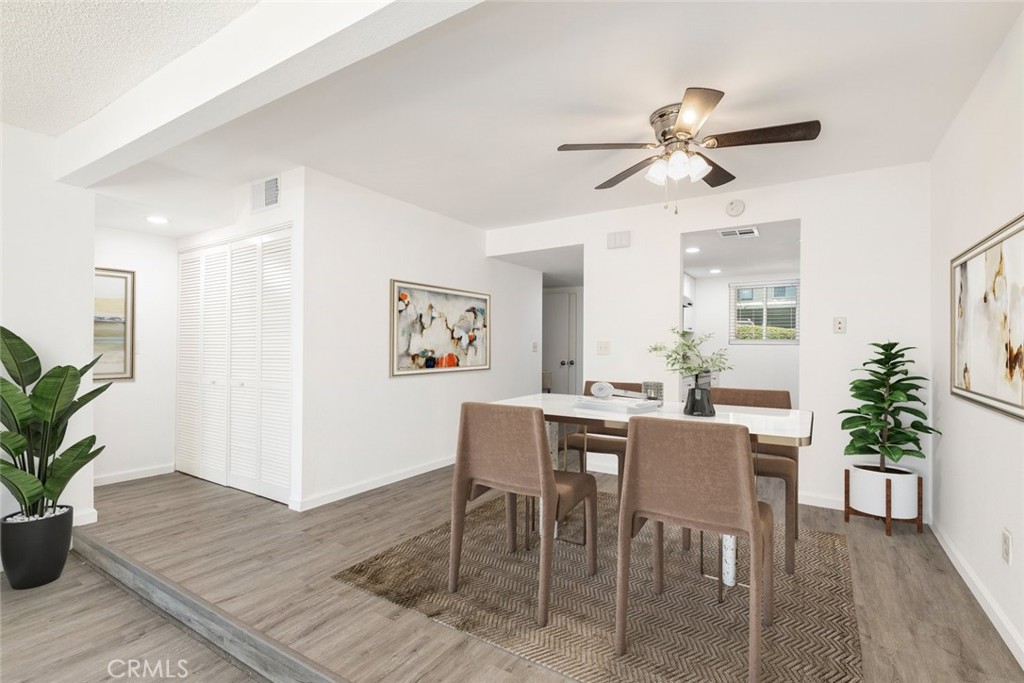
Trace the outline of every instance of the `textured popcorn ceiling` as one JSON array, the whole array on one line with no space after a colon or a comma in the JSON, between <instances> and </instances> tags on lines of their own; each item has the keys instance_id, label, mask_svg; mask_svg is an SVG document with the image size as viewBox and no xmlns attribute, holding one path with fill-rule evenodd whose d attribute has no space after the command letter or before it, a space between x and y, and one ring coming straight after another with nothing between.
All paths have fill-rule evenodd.
<instances>
[{"instance_id":1,"label":"textured popcorn ceiling","mask_svg":"<svg viewBox=\"0 0 1024 683\"><path fill-rule=\"evenodd\" d=\"M81 123L171 61L200 44L257 3L248 1L216 2L148 0L144 2L86 2L79 0L20 2L0 1L0 27L2 94L2 119L6 123L56 136Z\"/></svg>"}]
</instances>

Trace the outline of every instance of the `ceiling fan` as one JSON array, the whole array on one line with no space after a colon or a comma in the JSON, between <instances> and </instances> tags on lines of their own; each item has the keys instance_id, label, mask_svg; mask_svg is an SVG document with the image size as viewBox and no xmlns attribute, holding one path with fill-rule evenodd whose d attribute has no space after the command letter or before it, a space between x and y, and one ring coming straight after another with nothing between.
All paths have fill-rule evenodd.
<instances>
[{"instance_id":1,"label":"ceiling fan","mask_svg":"<svg viewBox=\"0 0 1024 683\"><path fill-rule=\"evenodd\" d=\"M661 149L659 153L632 166L600 184L594 189L609 189L629 177L647 168L646 179L658 185L664 185L667 179L678 180L688 176L693 182L702 180L711 187L717 187L734 180L734 176L703 154L701 150L750 145L815 140L821 131L820 121L815 120L712 135L698 141L697 134L725 94L721 91L705 88L687 88L681 102L660 107L650 115L650 124L654 130L656 143L602 143L564 144L558 147L559 151L609 150L626 149Z\"/></svg>"}]
</instances>

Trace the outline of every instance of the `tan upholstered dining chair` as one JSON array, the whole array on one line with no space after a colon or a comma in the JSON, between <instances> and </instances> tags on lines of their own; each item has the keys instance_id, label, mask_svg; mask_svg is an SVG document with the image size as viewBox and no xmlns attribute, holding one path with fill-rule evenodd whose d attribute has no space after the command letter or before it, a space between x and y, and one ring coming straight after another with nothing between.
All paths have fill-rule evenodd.
<instances>
[{"instance_id":1,"label":"tan upholstered dining chair","mask_svg":"<svg viewBox=\"0 0 1024 683\"><path fill-rule=\"evenodd\" d=\"M580 472L587 472L587 452L603 453L616 455L618 460L618 484L621 491L621 485L626 446L627 430L608 427L588 427L586 435L579 433L570 434L562 440L562 445L568 450L574 450L579 452ZM642 384L630 382L607 382L617 389L638 392L642 392ZM584 395L590 396L592 387L597 381L591 380L586 380L584 390Z\"/></svg>"},{"instance_id":2,"label":"tan upholstered dining chair","mask_svg":"<svg viewBox=\"0 0 1024 683\"><path fill-rule=\"evenodd\" d=\"M751 682L759 681L762 608L764 625L771 626L773 591L773 518L770 506L757 502L748 431L745 426L736 425L663 420L658 418L632 417L630 423L619 515L615 650L620 655L626 652L631 541L648 519L656 524L654 553L655 583L660 583L661 565L663 555L661 525L666 523L723 534L749 537L751 550L748 676Z\"/></svg>"},{"instance_id":3,"label":"tan upholstered dining chair","mask_svg":"<svg viewBox=\"0 0 1024 683\"><path fill-rule=\"evenodd\" d=\"M467 504L490 489L504 491L506 500L506 539L508 552L516 551L516 494L540 498L540 558L537 621L539 626L545 626L548 618L555 525L581 502L585 503L586 526L585 539L588 572L593 576L597 569L597 485L594 476L583 473L554 471L551 462L543 411L535 408L466 402L462 406L452 492L452 512L449 577L449 591L457 593Z\"/></svg>"},{"instance_id":4,"label":"tan upholstered dining chair","mask_svg":"<svg viewBox=\"0 0 1024 683\"><path fill-rule=\"evenodd\" d=\"M795 570L795 543L799 536L798 517L798 460L799 448L792 446L782 446L759 443L756 436L751 436L751 447L754 452L754 471L756 476L781 479L785 485L785 572L792 575ZM791 409L791 400L789 392L784 390L772 390L712 387L710 393L713 404L784 409Z\"/></svg>"}]
</instances>

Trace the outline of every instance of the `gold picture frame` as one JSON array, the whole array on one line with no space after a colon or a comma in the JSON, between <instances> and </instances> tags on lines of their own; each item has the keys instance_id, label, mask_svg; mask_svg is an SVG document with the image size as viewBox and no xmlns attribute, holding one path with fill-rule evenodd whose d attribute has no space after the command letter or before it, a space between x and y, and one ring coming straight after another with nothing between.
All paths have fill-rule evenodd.
<instances>
[{"instance_id":1,"label":"gold picture frame","mask_svg":"<svg viewBox=\"0 0 1024 683\"><path fill-rule=\"evenodd\" d=\"M102 356L93 370L93 380L134 380L135 312L135 271L96 267L94 283L94 355Z\"/></svg>"}]
</instances>

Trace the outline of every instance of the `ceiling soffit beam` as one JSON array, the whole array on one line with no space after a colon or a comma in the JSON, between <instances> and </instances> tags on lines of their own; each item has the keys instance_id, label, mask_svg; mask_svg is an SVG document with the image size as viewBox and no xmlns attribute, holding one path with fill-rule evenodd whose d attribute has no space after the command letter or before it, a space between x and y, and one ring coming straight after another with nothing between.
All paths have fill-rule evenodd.
<instances>
[{"instance_id":1,"label":"ceiling soffit beam","mask_svg":"<svg viewBox=\"0 0 1024 683\"><path fill-rule=\"evenodd\" d=\"M55 179L87 187L192 139L380 51L478 4L481 0L418 2L384 0L373 2L261 2L209 39L169 64L87 120L58 137Z\"/></svg>"}]
</instances>

